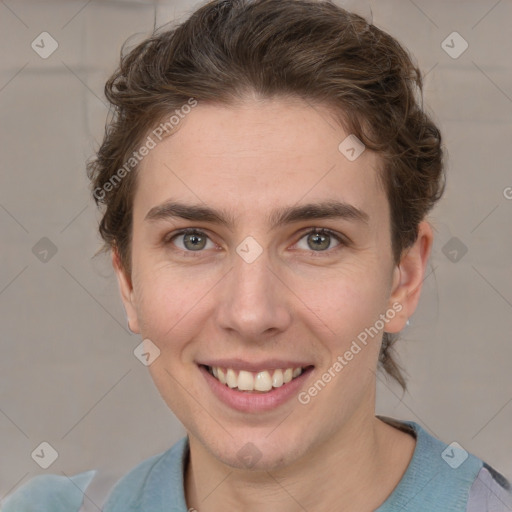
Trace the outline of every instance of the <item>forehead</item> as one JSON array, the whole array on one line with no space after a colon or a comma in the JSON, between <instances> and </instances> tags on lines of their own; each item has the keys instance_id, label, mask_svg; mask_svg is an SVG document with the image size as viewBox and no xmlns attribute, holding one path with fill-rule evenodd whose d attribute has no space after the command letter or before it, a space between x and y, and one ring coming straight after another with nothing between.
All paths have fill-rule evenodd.
<instances>
[{"instance_id":1,"label":"forehead","mask_svg":"<svg viewBox=\"0 0 512 512\"><path fill-rule=\"evenodd\" d=\"M340 145L349 135L335 120L331 109L325 106L312 105L299 99L251 99L232 106L224 106L200 103L181 119L176 132L159 142L155 135L151 135L157 144L143 160L138 171L134 210L135 215L144 217L151 208L172 198L179 198L194 204L201 203L224 210L233 209L234 214L261 212L268 219L268 210L287 205L329 200L346 202L376 217L387 217L387 200L378 175L381 171L379 156L366 149L357 159L350 161L340 150Z\"/></svg>"}]
</instances>

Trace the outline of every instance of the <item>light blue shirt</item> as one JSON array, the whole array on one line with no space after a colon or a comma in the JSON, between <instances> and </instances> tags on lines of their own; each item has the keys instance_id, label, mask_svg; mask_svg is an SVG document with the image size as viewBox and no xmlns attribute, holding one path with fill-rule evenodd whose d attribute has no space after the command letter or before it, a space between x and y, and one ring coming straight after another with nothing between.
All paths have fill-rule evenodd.
<instances>
[{"instance_id":1,"label":"light blue shirt","mask_svg":"<svg viewBox=\"0 0 512 512\"><path fill-rule=\"evenodd\" d=\"M448 445L433 437L415 422L398 422L390 418L381 419L415 435L417 441L413 456L404 475L389 497L375 512L512 512L512 491L506 479L481 460L454 444ZM102 508L103 512L188 512L184 489L184 472L189 451L188 438L184 437L168 450L145 460L135 467L114 486ZM87 471L70 478L54 475L40 475L29 481L6 500L0 512L79 512L83 501L83 494L97 472Z\"/></svg>"}]
</instances>

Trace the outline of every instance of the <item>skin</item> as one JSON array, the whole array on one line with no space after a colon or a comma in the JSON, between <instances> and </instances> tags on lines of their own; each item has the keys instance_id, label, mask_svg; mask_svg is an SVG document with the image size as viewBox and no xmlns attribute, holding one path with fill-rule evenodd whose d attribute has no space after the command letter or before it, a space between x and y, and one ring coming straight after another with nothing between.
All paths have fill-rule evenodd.
<instances>
[{"instance_id":1,"label":"skin","mask_svg":"<svg viewBox=\"0 0 512 512\"><path fill-rule=\"evenodd\" d=\"M198 105L181 123L176 133L160 142L141 163L134 202L131 275L126 274L114 249L113 262L131 330L154 342L161 354L148 368L162 397L183 424L191 442L185 485L187 505L203 512L227 510L272 511L320 510L371 511L384 502L405 472L415 446L415 438L375 418L376 371L382 330L305 406L294 398L273 410L257 414L237 412L218 400L209 388L195 361L228 356L257 361L270 357L310 361L315 367L301 390L306 390L348 350L353 340L397 302L403 308L385 326L386 332L400 332L417 305L433 238L429 223L422 221L416 243L404 253L398 265L393 262L388 201L378 178L380 159L368 149L352 163L337 148L348 134L336 123L325 106L312 106L298 99L262 99L250 96L235 106ZM307 219L270 230L267 213L277 207L339 199L367 213L368 223L347 219ZM150 221L144 219L149 210L170 199L227 210L238 222L230 229L222 224L173 218ZM306 228L327 228L348 238L349 243L341 244L331 237L319 251ZM248 264L235 250L247 236L252 236L263 249L260 257ZM200 252L183 235L169 240L181 228L196 228L209 237ZM250 441L262 456L252 468L247 468L236 453Z\"/></svg>"}]
</instances>

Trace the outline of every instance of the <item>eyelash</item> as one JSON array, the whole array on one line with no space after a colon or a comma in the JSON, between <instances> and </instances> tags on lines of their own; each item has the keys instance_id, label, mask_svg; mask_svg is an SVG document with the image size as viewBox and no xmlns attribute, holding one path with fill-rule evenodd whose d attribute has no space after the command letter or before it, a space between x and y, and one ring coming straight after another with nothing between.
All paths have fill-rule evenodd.
<instances>
[{"instance_id":1,"label":"eyelash","mask_svg":"<svg viewBox=\"0 0 512 512\"><path fill-rule=\"evenodd\" d=\"M349 245L349 242L346 238L339 234L326 228L310 228L310 229L302 233L298 241L310 234L314 234L327 235L335 239L340 245L332 249L328 249L321 251L308 251L311 255L322 257L325 255L331 255L333 251ZM201 236L205 236L211 241L210 237L205 232L195 228L186 228L165 237L163 241L166 246L171 245L174 239L182 235L193 234L197 234ZM180 252L188 257L198 257L204 250L194 251L187 251L177 248L175 250Z\"/></svg>"}]
</instances>

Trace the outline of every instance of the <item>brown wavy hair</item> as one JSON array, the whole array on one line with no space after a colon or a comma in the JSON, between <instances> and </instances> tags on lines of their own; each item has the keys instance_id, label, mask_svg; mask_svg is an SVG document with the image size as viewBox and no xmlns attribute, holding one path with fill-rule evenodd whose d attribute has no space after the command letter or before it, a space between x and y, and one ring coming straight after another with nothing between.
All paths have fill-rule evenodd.
<instances>
[{"instance_id":1,"label":"brown wavy hair","mask_svg":"<svg viewBox=\"0 0 512 512\"><path fill-rule=\"evenodd\" d=\"M255 93L262 98L294 97L329 106L347 133L355 134L369 149L378 153L382 162L381 179L389 201L393 258L397 264L403 252L416 241L419 224L444 192L444 170L440 131L423 108L421 73L409 54L396 39L359 16L328 1L302 0L213 0L201 6L184 21L174 26L163 25L125 55L123 45L119 67L105 84L105 95L112 106L103 141L96 155L86 164L94 199L104 214L98 228L104 243L102 250L117 249L126 272L131 273L130 247L132 224L132 209L137 167L127 168L126 163L156 125L191 100L229 106ZM379 360L380 367L406 390L406 381L391 351L398 336L384 333Z\"/></svg>"}]
</instances>

